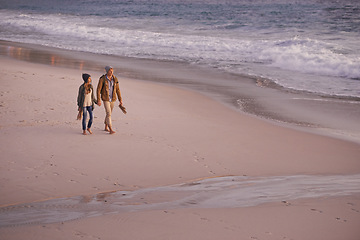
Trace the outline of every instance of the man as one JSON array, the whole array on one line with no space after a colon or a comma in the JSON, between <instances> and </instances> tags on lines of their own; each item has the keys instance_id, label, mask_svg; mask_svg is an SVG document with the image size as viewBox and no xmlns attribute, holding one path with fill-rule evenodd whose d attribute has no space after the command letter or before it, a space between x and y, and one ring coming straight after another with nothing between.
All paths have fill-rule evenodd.
<instances>
[{"instance_id":1,"label":"man","mask_svg":"<svg viewBox=\"0 0 360 240\"><path fill-rule=\"evenodd\" d=\"M113 69L110 65L105 67L106 72L107 73L100 77L97 88L97 93L98 105L101 106L100 96L101 94L101 100L103 101L105 110L106 111L106 115L104 123L105 125L105 131L107 131L111 134L114 134L115 132L112 127L111 114L115 104L116 99L116 95L117 95L120 103L119 106L122 106L122 102L121 93L119 87L119 83L117 78L113 74Z\"/></svg>"}]
</instances>

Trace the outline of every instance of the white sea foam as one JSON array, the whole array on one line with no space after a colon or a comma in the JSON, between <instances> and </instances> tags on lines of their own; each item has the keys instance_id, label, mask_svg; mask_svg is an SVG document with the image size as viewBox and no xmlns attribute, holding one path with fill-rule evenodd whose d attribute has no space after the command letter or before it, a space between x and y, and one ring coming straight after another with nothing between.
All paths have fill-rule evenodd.
<instances>
[{"instance_id":1,"label":"white sea foam","mask_svg":"<svg viewBox=\"0 0 360 240\"><path fill-rule=\"evenodd\" d=\"M262 53L260 59L268 59L272 62L271 65L277 67L288 70L321 75L350 78L360 78L360 61L356 57L346 56L332 51L330 45L316 40L307 39L301 40L295 38L288 41L280 41L279 43L275 43L273 47L265 49Z\"/></svg>"},{"instance_id":2,"label":"white sea foam","mask_svg":"<svg viewBox=\"0 0 360 240\"><path fill-rule=\"evenodd\" d=\"M199 5L189 8L185 5L148 5L144 2L128 9L136 12L127 16L121 12L113 16L90 14L86 16L67 12L61 13L12 10L0 10L0 39L5 40L39 44L66 49L123 56L182 61L207 65L226 71L269 78L283 86L296 89L335 95L360 96L360 47L356 43L360 34L353 32L349 33L339 32L322 34L321 24L315 27L305 20L300 24L294 20L281 24L278 18L271 15L260 19L251 15L255 11L267 11L257 5L251 5L245 1L231 6L241 11L235 11L233 16L213 16L213 11L217 11L212 1L210 5ZM192 11L197 7L205 10L193 12L200 14L198 19L193 15L187 15L187 11ZM223 9L223 14L233 10L219 3L219 9ZM301 6L297 6L288 13L293 15ZM276 10L276 6L265 2L266 6ZM101 9L102 5L98 5L101 12L110 9ZM249 18L254 26L245 21ZM296 29L304 25L304 29ZM304 5L304 10L310 9ZM156 10L161 6L165 8ZM183 17L189 17L194 19L187 19Z\"/></svg>"}]
</instances>

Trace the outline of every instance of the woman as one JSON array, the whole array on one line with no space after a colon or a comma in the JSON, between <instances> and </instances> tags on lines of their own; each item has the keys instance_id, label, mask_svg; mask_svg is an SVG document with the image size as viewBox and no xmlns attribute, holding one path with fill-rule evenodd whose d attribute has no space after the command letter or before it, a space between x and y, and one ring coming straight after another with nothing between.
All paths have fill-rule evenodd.
<instances>
[{"instance_id":1,"label":"woman","mask_svg":"<svg viewBox=\"0 0 360 240\"><path fill-rule=\"evenodd\" d=\"M91 77L90 75L86 73L82 75L84 82L79 88L79 91L77 101L80 118L81 120L81 113L83 114L82 127L84 136L85 135L87 135L86 130L91 134L92 134L91 127L93 119L93 114L92 112L94 108L94 103L98 103L94 96L93 85L92 87L91 81ZM89 120L86 129L87 111L89 114Z\"/></svg>"}]
</instances>

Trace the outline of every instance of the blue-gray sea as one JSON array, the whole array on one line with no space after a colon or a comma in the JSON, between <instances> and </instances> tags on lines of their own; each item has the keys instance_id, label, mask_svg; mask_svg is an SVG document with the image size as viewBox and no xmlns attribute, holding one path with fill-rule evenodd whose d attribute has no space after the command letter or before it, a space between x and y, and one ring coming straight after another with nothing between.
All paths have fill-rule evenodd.
<instances>
[{"instance_id":1,"label":"blue-gray sea","mask_svg":"<svg viewBox=\"0 0 360 240\"><path fill-rule=\"evenodd\" d=\"M170 0L11 0L0 0L0 40L36 44L64 49L120 56L173 61L182 61L197 65L206 65L221 71L270 79L278 84L287 88L331 95L360 97L360 0Z\"/></svg>"}]
</instances>

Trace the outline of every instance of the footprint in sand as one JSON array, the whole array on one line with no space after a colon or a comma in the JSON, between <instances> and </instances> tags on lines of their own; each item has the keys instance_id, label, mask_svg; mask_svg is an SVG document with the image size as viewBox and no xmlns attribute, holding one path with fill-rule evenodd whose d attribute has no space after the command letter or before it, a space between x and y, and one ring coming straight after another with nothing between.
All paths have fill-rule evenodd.
<instances>
[{"instance_id":1,"label":"footprint in sand","mask_svg":"<svg viewBox=\"0 0 360 240\"><path fill-rule=\"evenodd\" d=\"M343 219L343 220L339 217L334 218L339 221L346 222L348 221L346 219Z\"/></svg>"},{"instance_id":2,"label":"footprint in sand","mask_svg":"<svg viewBox=\"0 0 360 240\"><path fill-rule=\"evenodd\" d=\"M193 155L194 159L195 162L199 163L204 162L205 158L203 157L197 156L199 155L195 152ZM208 170L210 167L208 165L203 163L203 167L207 168ZM208 173L215 175L216 173L211 170L209 170Z\"/></svg>"},{"instance_id":3,"label":"footprint in sand","mask_svg":"<svg viewBox=\"0 0 360 240\"><path fill-rule=\"evenodd\" d=\"M356 212L359 213L360 213L360 211L358 209L352 208L356 205L353 203L347 203L348 205L352 207L351 210Z\"/></svg>"},{"instance_id":4,"label":"footprint in sand","mask_svg":"<svg viewBox=\"0 0 360 240\"><path fill-rule=\"evenodd\" d=\"M320 213L323 213L323 211L316 209L311 209L309 210L313 211Z\"/></svg>"},{"instance_id":5,"label":"footprint in sand","mask_svg":"<svg viewBox=\"0 0 360 240\"><path fill-rule=\"evenodd\" d=\"M290 202L286 201L282 201L283 204L285 204L285 206L290 206L292 204Z\"/></svg>"}]
</instances>

